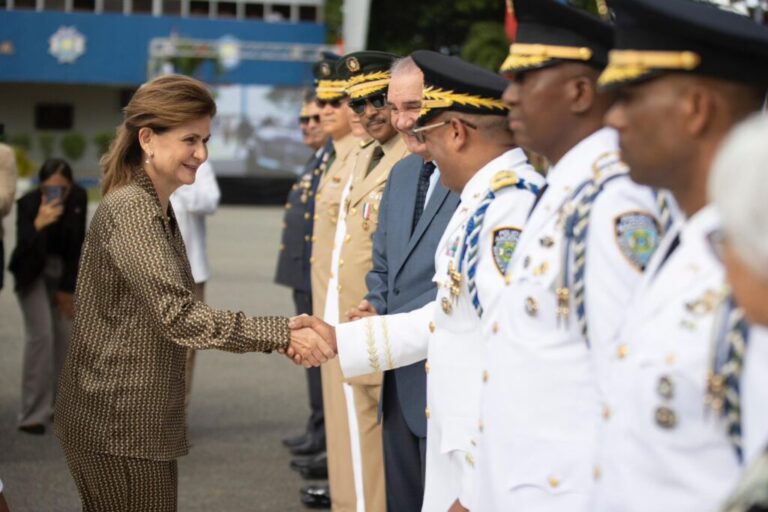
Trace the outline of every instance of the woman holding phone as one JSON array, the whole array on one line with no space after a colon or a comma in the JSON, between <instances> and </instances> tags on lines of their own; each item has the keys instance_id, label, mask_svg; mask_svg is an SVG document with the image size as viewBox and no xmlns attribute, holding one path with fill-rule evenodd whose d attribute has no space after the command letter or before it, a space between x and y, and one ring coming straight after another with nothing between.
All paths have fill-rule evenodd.
<instances>
[{"instance_id":1,"label":"woman holding phone","mask_svg":"<svg viewBox=\"0 0 768 512\"><path fill-rule=\"evenodd\" d=\"M80 255L85 235L87 207L87 196L85 190L74 183L70 165L62 159L53 158L46 160L38 172L39 186L19 199L17 210L17 243L8 265L15 279L15 289L20 305L24 322L25 338L22 378L21 409L18 421L19 430L33 434L43 434L52 416L58 378L67 350L74 310L73 299Z\"/></svg>"}]
</instances>

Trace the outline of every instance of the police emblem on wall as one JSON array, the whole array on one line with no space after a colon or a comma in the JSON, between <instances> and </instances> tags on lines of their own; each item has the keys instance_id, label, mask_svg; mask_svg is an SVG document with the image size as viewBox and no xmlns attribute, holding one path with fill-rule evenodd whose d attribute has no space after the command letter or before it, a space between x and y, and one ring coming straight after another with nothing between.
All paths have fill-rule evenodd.
<instances>
[{"instance_id":1,"label":"police emblem on wall","mask_svg":"<svg viewBox=\"0 0 768 512\"><path fill-rule=\"evenodd\" d=\"M494 230L492 234L492 247L493 259L497 269L503 276L506 275L506 270L515 250L520 236L521 230L513 227L502 227Z\"/></svg>"},{"instance_id":2,"label":"police emblem on wall","mask_svg":"<svg viewBox=\"0 0 768 512\"><path fill-rule=\"evenodd\" d=\"M49 53L57 59L59 63L66 64L73 63L81 56L85 53L86 38L74 27L69 27L61 26L49 39Z\"/></svg>"},{"instance_id":3,"label":"police emblem on wall","mask_svg":"<svg viewBox=\"0 0 768 512\"><path fill-rule=\"evenodd\" d=\"M620 250L629 261L641 271L645 270L649 261L659 244L660 238L660 228L656 219L647 213L641 212L627 212L615 218L615 234Z\"/></svg>"},{"instance_id":4,"label":"police emblem on wall","mask_svg":"<svg viewBox=\"0 0 768 512\"><path fill-rule=\"evenodd\" d=\"M224 69L224 70L229 71L239 66L241 59L241 46L238 39L229 35L227 35L220 38L218 42L218 46L219 62Z\"/></svg>"}]
</instances>

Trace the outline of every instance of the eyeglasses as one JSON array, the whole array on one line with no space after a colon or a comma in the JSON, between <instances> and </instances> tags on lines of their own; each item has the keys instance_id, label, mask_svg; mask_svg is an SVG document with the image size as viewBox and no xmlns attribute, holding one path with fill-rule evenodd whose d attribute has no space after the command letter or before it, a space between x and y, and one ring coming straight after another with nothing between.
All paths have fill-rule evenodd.
<instances>
[{"instance_id":1,"label":"eyeglasses","mask_svg":"<svg viewBox=\"0 0 768 512\"><path fill-rule=\"evenodd\" d=\"M303 125L307 124L311 121L315 121L313 122L318 123L320 122L320 117L319 113L314 115L308 116L300 116L299 119L299 123Z\"/></svg>"},{"instance_id":2,"label":"eyeglasses","mask_svg":"<svg viewBox=\"0 0 768 512\"><path fill-rule=\"evenodd\" d=\"M333 108L339 108L341 105L342 101L341 97L336 99L330 100L325 100L317 99L315 100L318 107L322 109L323 108L327 105L329 105Z\"/></svg>"},{"instance_id":3,"label":"eyeglasses","mask_svg":"<svg viewBox=\"0 0 768 512\"><path fill-rule=\"evenodd\" d=\"M387 106L386 97L384 94L379 94L367 98L354 100L350 100L349 105L353 112L359 115L363 114L365 111L367 103L377 110L382 110Z\"/></svg>"},{"instance_id":4,"label":"eyeglasses","mask_svg":"<svg viewBox=\"0 0 768 512\"><path fill-rule=\"evenodd\" d=\"M451 121L455 120L469 128L476 130L478 127L472 123L461 118L453 118L441 122L413 129L410 133L418 142L422 144L426 142L425 132L444 126L451 123Z\"/></svg>"}]
</instances>

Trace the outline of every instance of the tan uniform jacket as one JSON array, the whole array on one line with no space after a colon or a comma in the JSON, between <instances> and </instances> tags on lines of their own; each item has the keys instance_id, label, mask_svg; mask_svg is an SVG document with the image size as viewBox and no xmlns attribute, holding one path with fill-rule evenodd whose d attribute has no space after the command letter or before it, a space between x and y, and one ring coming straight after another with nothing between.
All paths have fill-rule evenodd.
<instances>
[{"instance_id":1,"label":"tan uniform jacket","mask_svg":"<svg viewBox=\"0 0 768 512\"><path fill-rule=\"evenodd\" d=\"M312 240L311 273L311 282L313 314L319 318L323 318L329 280L331 275L331 260L342 192L353 169L355 158L361 148L359 139L350 134L333 144L336 152L334 161L320 181L315 196L315 210Z\"/></svg>"},{"instance_id":2,"label":"tan uniform jacket","mask_svg":"<svg viewBox=\"0 0 768 512\"><path fill-rule=\"evenodd\" d=\"M185 419L185 369L187 348L216 348L233 352L268 351L287 346L291 337L286 318L274 317L251 318L242 313L215 310L194 300L192 275L172 208L168 207L168 221L162 213L160 203L149 177L142 171L137 171L134 182L108 193L98 207L85 240L75 295L76 312L70 347L61 377L56 406L56 434L67 448L142 459L169 460L188 453Z\"/></svg>"},{"instance_id":3,"label":"tan uniform jacket","mask_svg":"<svg viewBox=\"0 0 768 512\"><path fill-rule=\"evenodd\" d=\"M396 135L383 145L384 155L366 177L366 172L374 150L378 143L370 146L367 151L358 158L353 173L353 182L346 204L346 234L339 261L339 311L341 316L349 309L357 306L368 292L364 276L372 269L372 239L378 224L379 205L390 172L394 164L409 154L406 146L400 135ZM381 373L353 378L347 382L362 385L381 385Z\"/></svg>"}]
</instances>

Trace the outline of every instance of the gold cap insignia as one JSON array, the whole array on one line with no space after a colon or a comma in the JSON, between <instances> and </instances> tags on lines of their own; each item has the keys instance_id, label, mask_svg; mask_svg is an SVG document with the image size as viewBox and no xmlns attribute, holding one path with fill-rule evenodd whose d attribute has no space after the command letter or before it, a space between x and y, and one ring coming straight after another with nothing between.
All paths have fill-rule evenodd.
<instances>
[{"instance_id":1,"label":"gold cap insignia","mask_svg":"<svg viewBox=\"0 0 768 512\"><path fill-rule=\"evenodd\" d=\"M356 57L352 57L348 59L347 58L346 65L350 72L356 72L360 70L360 66L359 62Z\"/></svg>"},{"instance_id":2,"label":"gold cap insignia","mask_svg":"<svg viewBox=\"0 0 768 512\"><path fill-rule=\"evenodd\" d=\"M320 66L320 73L325 77L329 77L331 74L331 69L329 64L324 62Z\"/></svg>"}]
</instances>

